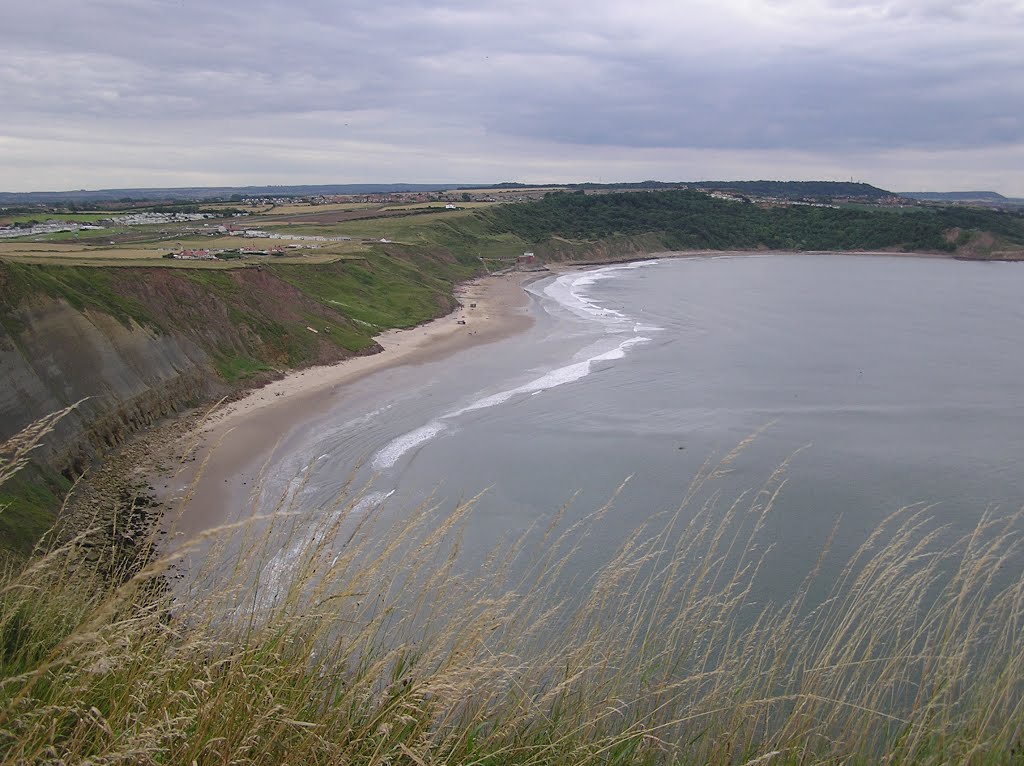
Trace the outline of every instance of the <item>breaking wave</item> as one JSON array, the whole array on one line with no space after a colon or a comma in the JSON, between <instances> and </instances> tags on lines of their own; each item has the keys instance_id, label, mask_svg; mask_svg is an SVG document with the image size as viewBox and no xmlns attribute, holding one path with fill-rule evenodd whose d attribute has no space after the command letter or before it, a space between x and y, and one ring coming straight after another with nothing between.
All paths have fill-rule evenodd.
<instances>
[{"instance_id":1,"label":"breaking wave","mask_svg":"<svg viewBox=\"0 0 1024 766\"><path fill-rule=\"evenodd\" d=\"M452 421L466 414L497 406L521 395L535 395L552 388L581 380L592 372L595 363L622 359L631 347L650 342L651 338L638 334L642 332L651 333L661 331L661 327L642 323L617 310L603 306L587 294L586 288L599 281L612 278L616 272L637 269L657 261L645 261L622 265L617 265L586 272L574 272L558 276L540 294L577 317L603 326L606 333L620 335L631 332L633 336L620 342L614 347L579 361L554 369L527 383L480 398L466 406L447 412L423 426L395 438L375 454L372 461L373 468L377 471L393 468L403 456L450 429L446 421Z\"/></svg>"}]
</instances>

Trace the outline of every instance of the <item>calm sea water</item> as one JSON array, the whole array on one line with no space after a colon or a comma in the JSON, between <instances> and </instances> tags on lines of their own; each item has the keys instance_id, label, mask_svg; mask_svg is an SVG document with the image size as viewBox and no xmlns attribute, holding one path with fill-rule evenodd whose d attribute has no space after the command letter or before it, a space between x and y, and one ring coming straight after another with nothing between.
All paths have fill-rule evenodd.
<instances>
[{"instance_id":1,"label":"calm sea water","mask_svg":"<svg viewBox=\"0 0 1024 766\"><path fill-rule=\"evenodd\" d=\"M447 506L486 489L466 533L468 558L548 518L575 493L571 516L599 508L628 476L633 478L603 522L587 538L584 559L603 562L628 533L653 513L676 508L696 470L710 457L725 455L753 431L765 429L741 454L723 485L724 498L757 487L795 451L786 487L762 535L774 547L762 580L766 596L787 595L808 570L837 522L836 560L849 555L884 517L910 502L935 504L930 513L954 531L968 529L992 505L1008 511L1024 506L1024 401L1020 392L1024 376L1024 266L925 259L807 255L663 260L576 272L543 279L530 286L536 325L524 334L437 362L381 372L348 387L327 415L290 433L268 475L269 495L293 493L310 514L324 513L348 478L376 478L366 504L385 501L387 513L397 516L429 494ZM283 549L274 566L286 567L290 552Z\"/></svg>"}]
</instances>

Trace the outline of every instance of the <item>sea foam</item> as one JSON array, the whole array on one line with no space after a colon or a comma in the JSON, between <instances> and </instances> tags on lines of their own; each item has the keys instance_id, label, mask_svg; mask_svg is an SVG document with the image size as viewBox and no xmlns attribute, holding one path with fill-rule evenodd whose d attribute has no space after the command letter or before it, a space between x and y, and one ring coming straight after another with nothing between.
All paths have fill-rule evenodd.
<instances>
[{"instance_id":1,"label":"sea foam","mask_svg":"<svg viewBox=\"0 0 1024 766\"><path fill-rule=\"evenodd\" d=\"M405 454L448 430L448 426L443 421L456 419L465 414L497 406L519 395L535 395L552 388L578 381L590 374L595 362L611 361L623 358L628 348L651 341L645 337L631 337L614 348L581 361L558 368L522 385L481 398L466 406L446 413L426 425L402 435L391 441L373 457L373 466L378 471L393 467Z\"/></svg>"},{"instance_id":2,"label":"sea foam","mask_svg":"<svg viewBox=\"0 0 1024 766\"><path fill-rule=\"evenodd\" d=\"M543 294L562 308L579 318L603 324L606 330L612 332L627 332L631 323L636 321L622 312L600 304L586 294L586 288L600 281L613 278L617 272L638 269L657 262L657 259L610 266L594 270L562 274L544 288ZM646 331L657 331L662 328L647 324Z\"/></svg>"},{"instance_id":3,"label":"sea foam","mask_svg":"<svg viewBox=\"0 0 1024 766\"><path fill-rule=\"evenodd\" d=\"M435 420L419 428L402 435L388 443L385 447L376 453L373 459L373 467L378 471L393 467L403 455L418 446L432 439L447 429L446 425L439 420Z\"/></svg>"},{"instance_id":4,"label":"sea foam","mask_svg":"<svg viewBox=\"0 0 1024 766\"><path fill-rule=\"evenodd\" d=\"M454 421L467 414L503 404L518 396L539 394L547 390L581 380L591 373L594 363L622 359L629 348L649 342L650 338L636 333L661 331L660 327L640 322L619 311L602 306L585 294L585 288L601 280L612 278L615 272L640 268L655 261L646 261L622 265L618 265L587 272L575 272L559 276L544 288L543 294L576 316L603 325L606 333L618 335L631 331L634 335L611 348L588 358L554 369L524 384L480 398L466 406L445 413L427 424L393 439L373 456L372 465L377 472L393 468L402 457L414 449L450 430L445 421Z\"/></svg>"},{"instance_id":5,"label":"sea foam","mask_svg":"<svg viewBox=\"0 0 1024 766\"><path fill-rule=\"evenodd\" d=\"M446 414L442 418L454 418L467 413L495 406L503 403L519 394L533 394L580 380L590 374L594 362L614 360L624 358L626 348L651 341L645 337L634 337L620 343L617 347L579 362L561 367L547 373L542 376L520 386L485 397L467 406Z\"/></svg>"}]
</instances>

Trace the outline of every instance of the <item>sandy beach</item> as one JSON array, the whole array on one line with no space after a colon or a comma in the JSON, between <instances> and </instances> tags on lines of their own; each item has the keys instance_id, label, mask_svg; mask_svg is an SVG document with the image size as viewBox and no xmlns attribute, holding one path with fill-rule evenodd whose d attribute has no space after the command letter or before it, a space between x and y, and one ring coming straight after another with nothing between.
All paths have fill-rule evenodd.
<instances>
[{"instance_id":1,"label":"sandy beach","mask_svg":"<svg viewBox=\"0 0 1024 766\"><path fill-rule=\"evenodd\" d=\"M397 366L431 362L476 345L492 342L529 328L533 321L527 310L530 298L522 287L542 275L636 260L771 255L770 251L693 251L685 252L659 252L590 263L550 263L550 272L520 273L483 277L461 284L455 292L462 307L448 315L412 329L387 331L376 339L384 350L374 355L352 358L334 365L310 368L289 374L211 412L173 448L176 456L186 455L173 477L158 482L167 489L157 494L168 507L169 530L186 538L236 518L253 504L249 498L282 437L318 416L344 397L345 386L369 374ZM883 252L859 252L861 256L906 255ZM947 257L936 253L918 257Z\"/></svg>"},{"instance_id":2,"label":"sandy beach","mask_svg":"<svg viewBox=\"0 0 1024 766\"><path fill-rule=\"evenodd\" d=\"M455 294L462 307L448 315L412 329L389 331L375 338L384 350L371 356L355 357L333 365L310 368L289 374L216 409L176 445L175 454L187 456L174 474L161 498L168 507L168 526L176 536L189 537L233 519L248 505L247 501L263 467L283 435L316 416L344 396L344 386L372 373L396 366L431 362L476 345L495 341L527 329L534 322L528 312L529 296L522 287L539 277L537 273L516 273L479 278L459 285Z\"/></svg>"}]
</instances>

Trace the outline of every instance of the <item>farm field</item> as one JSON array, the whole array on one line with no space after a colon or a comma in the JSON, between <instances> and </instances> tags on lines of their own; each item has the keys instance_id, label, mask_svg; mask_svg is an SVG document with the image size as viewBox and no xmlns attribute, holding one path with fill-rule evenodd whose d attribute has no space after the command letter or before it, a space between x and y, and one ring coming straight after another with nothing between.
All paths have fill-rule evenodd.
<instances>
[{"instance_id":1,"label":"farm field","mask_svg":"<svg viewBox=\"0 0 1024 766\"><path fill-rule=\"evenodd\" d=\"M266 263L271 257L275 263L327 263L346 258L361 257L373 243L361 241L369 237L375 242L381 238L372 226L366 229L367 233L342 230L335 218L347 215L365 216L379 214L380 204L353 203L340 205L315 206L298 204L285 208L291 215L279 214L282 208L276 208L273 215L224 219L222 223L242 228L262 229L282 235L283 239L247 238L216 235L209 227L223 224L219 221L163 224L111 228L99 231L64 232L0 241L0 258L16 262L96 266L157 266L177 268L227 269ZM283 255L236 255L216 260L187 260L167 258L168 254L186 249L237 251L241 249L283 249ZM354 240L337 242L290 241L286 238L290 233L299 236L352 236ZM423 215L413 215L418 224L404 226L404 232L430 221ZM292 224L307 215L314 215L313 223ZM72 220L71 216L48 215L44 217ZM92 219L106 217L105 213L89 214Z\"/></svg>"},{"instance_id":2,"label":"farm field","mask_svg":"<svg viewBox=\"0 0 1024 766\"><path fill-rule=\"evenodd\" d=\"M22 213L10 215L0 214L0 226L29 223L33 221L55 220L85 224L91 223L118 215L122 216L123 212L102 211L91 211L87 213Z\"/></svg>"},{"instance_id":3,"label":"farm field","mask_svg":"<svg viewBox=\"0 0 1024 766\"><path fill-rule=\"evenodd\" d=\"M178 249L165 244L151 246L93 247L81 244L45 243L0 243L0 259L24 263L57 264L83 266L154 266L176 268L226 269L245 267L271 261L275 263L327 263L349 258L362 258L357 254L365 251L366 247L358 243L335 243L317 248L285 249L282 256L255 255L229 259L207 260L184 260L165 258L167 254ZM262 242L266 247L269 241L226 237L215 240L182 241L181 245L186 248L219 249L246 247L258 248Z\"/></svg>"},{"instance_id":4,"label":"farm field","mask_svg":"<svg viewBox=\"0 0 1024 766\"><path fill-rule=\"evenodd\" d=\"M353 209L341 206L305 206L293 213L283 214L276 210L242 219L248 227L258 227L271 224L294 223L303 223L329 225L355 220L387 217L418 216L434 212L450 214L457 211L445 210L443 204L433 203L385 206L381 204L375 204Z\"/></svg>"},{"instance_id":5,"label":"farm field","mask_svg":"<svg viewBox=\"0 0 1024 766\"><path fill-rule=\"evenodd\" d=\"M440 211L445 210L445 204L455 204L459 210L468 209L477 209L490 207L498 203L486 201L467 201L455 200L451 202L440 201L416 203L399 205L389 205L381 209L386 212L422 210L436 210Z\"/></svg>"},{"instance_id":6,"label":"farm field","mask_svg":"<svg viewBox=\"0 0 1024 766\"><path fill-rule=\"evenodd\" d=\"M376 246L389 243L405 246L462 250L468 247L474 256L487 260L488 269L499 267L529 247L516 235L489 232L479 213L496 205L491 202L459 202L456 210L446 209L438 202L383 205L379 203L298 204L268 208L263 212L241 218L228 217L201 222L166 223L128 227L123 226L97 231L63 232L0 241L0 259L28 263L98 266L157 266L175 268L230 269L266 263L318 264L351 258L361 258ZM216 260L173 259L166 256L186 249L233 251ZM217 234L217 226L263 230L279 237L274 239ZM282 249L282 255L244 255L236 252L243 248L255 250ZM343 241L314 241L301 238L310 237L348 237Z\"/></svg>"},{"instance_id":7,"label":"farm field","mask_svg":"<svg viewBox=\"0 0 1024 766\"><path fill-rule=\"evenodd\" d=\"M301 220L267 223L266 230L282 234L290 233L304 235L335 236L346 236L377 240L385 238L395 242L410 244L424 241L427 233L433 224L443 221L453 221L466 218L472 215L473 211L468 209L420 212L412 215L398 215L367 217L331 223Z\"/></svg>"},{"instance_id":8,"label":"farm field","mask_svg":"<svg viewBox=\"0 0 1024 766\"><path fill-rule=\"evenodd\" d=\"M364 202L351 202L349 203L336 203L321 205L314 205L307 203L298 203L286 205L269 206L258 212L265 213L271 213L277 215L301 215L313 212L321 213L326 212L365 210L377 209L381 207L380 203Z\"/></svg>"}]
</instances>

